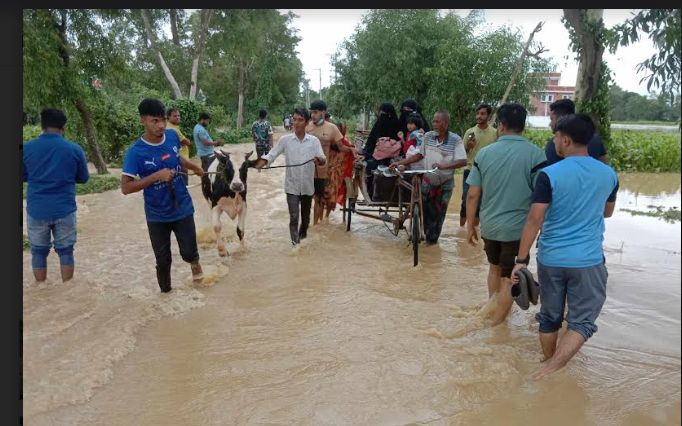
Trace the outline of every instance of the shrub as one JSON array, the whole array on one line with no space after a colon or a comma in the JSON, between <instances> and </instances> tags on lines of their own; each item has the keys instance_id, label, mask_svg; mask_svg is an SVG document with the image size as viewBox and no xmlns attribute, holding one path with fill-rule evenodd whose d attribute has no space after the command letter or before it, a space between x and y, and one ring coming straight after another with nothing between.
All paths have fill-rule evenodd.
<instances>
[{"instance_id":1,"label":"shrub","mask_svg":"<svg viewBox=\"0 0 682 426\"><path fill-rule=\"evenodd\" d=\"M613 129L611 133L612 141L607 148L610 165L617 171L662 172L680 172L681 167L680 160L680 134L663 132ZM548 139L553 135L550 129L527 129L523 134L534 144L544 149Z\"/></svg>"},{"instance_id":2,"label":"shrub","mask_svg":"<svg viewBox=\"0 0 682 426\"><path fill-rule=\"evenodd\" d=\"M232 129L220 132L218 132L218 138L223 139L226 144L232 144L247 143L252 141L252 137L250 128L244 127L240 129Z\"/></svg>"},{"instance_id":3,"label":"shrub","mask_svg":"<svg viewBox=\"0 0 682 426\"><path fill-rule=\"evenodd\" d=\"M91 175L88 181L84 184L76 184L76 194L81 195L95 193L99 193L111 190L118 189L120 186L120 178L109 175ZM23 198L26 199L27 189L27 183L23 182Z\"/></svg>"},{"instance_id":4,"label":"shrub","mask_svg":"<svg viewBox=\"0 0 682 426\"><path fill-rule=\"evenodd\" d=\"M27 126L23 126L22 136L22 140L23 142L27 142L36 138L42 133L42 130L40 126L30 125L25 125Z\"/></svg>"}]
</instances>

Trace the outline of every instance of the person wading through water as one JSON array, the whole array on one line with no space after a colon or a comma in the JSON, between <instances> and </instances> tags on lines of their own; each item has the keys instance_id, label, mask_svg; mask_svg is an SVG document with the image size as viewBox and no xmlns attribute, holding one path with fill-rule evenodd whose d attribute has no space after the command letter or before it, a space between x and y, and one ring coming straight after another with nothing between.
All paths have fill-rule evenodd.
<instances>
[{"instance_id":1,"label":"person wading through water","mask_svg":"<svg viewBox=\"0 0 682 426\"><path fill-rule=\"evenodd\" d=\"M149 235L156 260L157 281L162 293L171 292L171 266L172 260L170 235L175 232L181 257L185 262L190 263L193 280L199 283L203 278L202 269L199 261L192 199L179 173L183 168L191 170L200 177L204 174L203 169L180 155L180 142L176 132L166 128L166 118L164 105L159 100L146 98L139 104L138 109L145 132L128 149L124 157L121 180L121 192L126 195L143 190L145 213Z\"/></svg>"}]
</instances>

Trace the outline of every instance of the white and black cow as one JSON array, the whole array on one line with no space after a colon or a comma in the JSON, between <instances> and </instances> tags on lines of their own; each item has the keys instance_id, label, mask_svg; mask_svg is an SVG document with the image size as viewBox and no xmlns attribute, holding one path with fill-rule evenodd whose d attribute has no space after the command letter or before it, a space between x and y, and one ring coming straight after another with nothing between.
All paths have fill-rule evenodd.
<instances>
[{"instance_id":1,"label":"white and black cow","mask_svg":"<svg viewBox=\"0 0 682 426\"><path fill-rule=\"evenodd\" d=\"M223 211L233 220L238 216L237 229L238 240L243 241L247 207L246 197L247 193L247 173L253 162L248 159L254 151L246 154L244 160L236 174L229 153L215 148L214 158L207 169L208 173L202 177L202 193L208 202L212 212L212 223L217 241L217 247L220 257L228 254L221 236L221 222L220 217Z\"/></svg>"}]
</instances>

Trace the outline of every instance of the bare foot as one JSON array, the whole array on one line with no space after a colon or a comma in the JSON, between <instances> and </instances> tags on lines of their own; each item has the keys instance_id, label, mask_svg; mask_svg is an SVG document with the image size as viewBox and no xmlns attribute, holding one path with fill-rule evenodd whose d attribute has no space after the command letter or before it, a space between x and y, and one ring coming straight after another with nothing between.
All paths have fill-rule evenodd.
<instances>
[{"instance_id":1,"label":"bare foot","mask_svg":"<svg viewBox=\"0 0 682 426\"><path fill-rule=\"evenodd\" d=\"M218 248L218 252L220 257L224 257L228 255L228 253L225 247L223 246L219 246Z\"/></svg>"}]
</instances>

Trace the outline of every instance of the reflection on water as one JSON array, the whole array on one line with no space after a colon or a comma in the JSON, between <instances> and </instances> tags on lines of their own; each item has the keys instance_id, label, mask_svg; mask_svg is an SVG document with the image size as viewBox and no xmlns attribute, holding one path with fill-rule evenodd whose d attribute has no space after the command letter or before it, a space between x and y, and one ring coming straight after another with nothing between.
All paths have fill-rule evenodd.
<instances>
[{"instance_id":1,"label":"reflection on water","mask_svg":"<svg viewBox=\"0 0 682 426\"><path fill-rule=\"evenodd\" d=\"M288 235L286 204L282 189L283 168L249 175L249 213L244 244L237 241L232 223L227 226L229 258L218 258L209 228L209 215L198 188L192 189L206 275L215 278L212 287L194 288L188 266L181 262L174 242L174 292L163 296L158 293L140 196L125 196L113 192L79 198L78 279L69 284L54 283L39 288L30 282L30 258L24 257L24 407L28 424L380 424L574 424L617 425L680 424L680 225L618 211L608 220L604 244L609 272L608 298L598 322L599 330L563 372L538 383L528 379L541 360L534 306L524 312L515 307L507 323L493 329L485 327L487 267L482 247L470 247L458 222L460 175L440 245L421 249L421 264L415 269L404 234L394 238L379 222L354 216L351 233L346 233L337 211L328 223L313 227L297 252L291 252ZM680 205L679 175L653 175L655 190L638 183L653 180L645 174L622 175L618 206L650 197L647 203ZM252 149L245 145L231 148L240 152ZM58 270L51 255L51 274Z\"/></svg>"}]
</instances>

